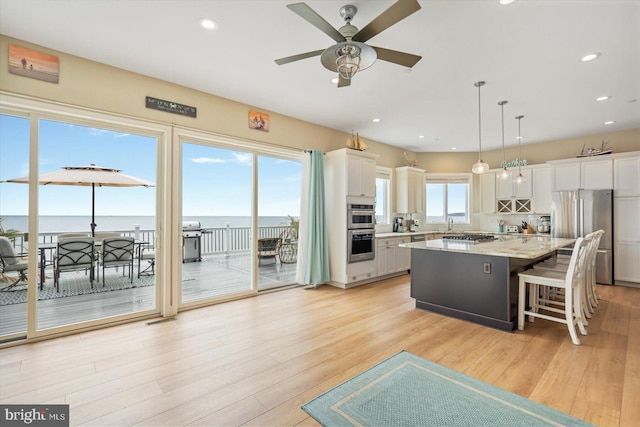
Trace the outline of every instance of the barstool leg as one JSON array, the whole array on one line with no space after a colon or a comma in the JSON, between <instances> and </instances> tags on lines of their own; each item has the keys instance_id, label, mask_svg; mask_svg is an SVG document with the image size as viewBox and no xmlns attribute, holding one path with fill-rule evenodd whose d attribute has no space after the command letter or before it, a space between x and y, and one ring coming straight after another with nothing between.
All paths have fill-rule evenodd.
<instances>
[{"instance_id":1,"label":"barstool leg","mask_svg":"<svg viewBox=\"0 0 640 427\"><path fill-rule=\"evenodd\" d=\"M524 327L524 316L525 296L525 292L526 282L524 278L520 277L519 280L519 285L518 308L518 329L523 331Z\"/></svg>"}]
</instances>

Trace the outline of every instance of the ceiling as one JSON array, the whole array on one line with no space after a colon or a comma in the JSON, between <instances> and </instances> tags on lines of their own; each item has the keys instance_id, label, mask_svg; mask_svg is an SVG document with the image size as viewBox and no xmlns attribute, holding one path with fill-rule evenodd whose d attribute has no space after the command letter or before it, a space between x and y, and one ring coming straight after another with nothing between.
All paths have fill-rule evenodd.
<instances>
[{"instance_id":1,"label":"ceiling","mask_svg":"<svg viewBox=\"0 0 640 427\"><path fill-rule=\"evenodd\" d=\"M514 116L523 115L521 130L523 145L640 127L640 1L594 0L519 0L504 6L496 0L420 0L422 9L370 39L367 44L423 56L412 70L380 60L354 77L349 87L338 88L330 81L336 74L322 67L319 56L279 66L274 59L330 47L335 41L285 6L296 1L138 0L1 0L0 5L0 33L43 46L255 106L259 110L276 112L346 132L357 131L363 137L418 152L477 151L479 143L478 114L478 92L475 81L487 81L481 90L482 150L502 147L500 100L508 100L504 108L505 145L517 145L518 123ZM337 29L344 24L338 10L345 4L354 4L358 10L352 24L361 29L395 1L331 0L311 0L305 2ZM197 24L205 16L220 24L216 31L206 31ZM580 57L592 52L602 53L595 61L581 62ZM607 94L612 98L598 103L594 99ZM601 141L594 137L593 147L599 147Z\"/></svg>"}]
</instances>

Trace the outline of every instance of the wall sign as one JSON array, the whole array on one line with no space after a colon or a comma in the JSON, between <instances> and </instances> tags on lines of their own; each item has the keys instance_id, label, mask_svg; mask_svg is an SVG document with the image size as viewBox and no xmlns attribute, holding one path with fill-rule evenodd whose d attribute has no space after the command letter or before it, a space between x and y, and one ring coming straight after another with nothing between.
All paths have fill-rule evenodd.
<instances>
[{"instance_id":1,"label":"wall sign","mask_svg":"<svg viewBox=\"0 0 640 427\"><path fill-rule=\"evenodd\" d=\"M509 162L505 161L501 163L500 168L502 168L507 167L507 168L511 167L526 166L528 165L528 161L519 159L516 158L516 159Z\"/></svg>"},{"instance_id":2,"label":"wall sign","mask_svg":"<svg viewBox=\"0 0 640 427\"><path fill-rule=\"evenodd\" d=\"M148 96L146 98L146 108L154 109L164 111L189 117L196 118L197 108L185 105Z\"/></svg>"}]
</instances>

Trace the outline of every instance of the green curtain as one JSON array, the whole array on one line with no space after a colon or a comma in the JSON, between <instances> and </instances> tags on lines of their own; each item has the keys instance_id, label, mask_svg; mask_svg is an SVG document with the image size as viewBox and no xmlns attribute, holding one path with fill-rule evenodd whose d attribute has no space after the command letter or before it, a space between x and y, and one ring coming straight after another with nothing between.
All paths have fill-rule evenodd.
<instances>
[{"instance_id":1,"label":"green curtain","mask_svg":"<svg viewBox=\"0 0 640 427\"><path fill-rule=\"evenodd\" d=\"M330 278L328 246L328 236L325 215L324 165L323 152L314 150L310 154L310 166L308 199L307 210L308 218L306 254L306 267L304 277L304 284L311 285L317 285L329 282Z\"/></svg>"}]
</instances>

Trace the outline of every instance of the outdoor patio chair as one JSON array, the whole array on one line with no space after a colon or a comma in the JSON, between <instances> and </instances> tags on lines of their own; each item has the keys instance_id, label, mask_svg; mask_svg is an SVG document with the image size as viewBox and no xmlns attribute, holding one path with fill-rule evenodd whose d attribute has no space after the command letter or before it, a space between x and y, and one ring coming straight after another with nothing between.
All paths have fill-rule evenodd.
<instances>
[{"instance_id":1,"label":"outdoor patio chair","mask_svg":"<svg viewBox=\"0 0 640 427\"><path fill-rule=\"evenodd\" d=\"M155 274L155 251L153 246L149 245L141 245L139 249L138 260L138 278L144 275L150 276ZM141 270L141 261L146 261L149 263L144 270Z\"/></svg>"},{"instance_id":2,"label":"outdoor patio chair","mask_svg":"<svg viewBox=\"0 0 640 427\"><path fill-rule=\"evenodd\" d=\"M94 239L90 237L70 237L66 238L58 238L54 271L54 282L58 293L59 291L59 280L60 274L64 272L84 270L89 271L89 275L91 286L93 289L94 272L95 252Z\"/></svg>"},{"instance_id":3,"label":"outdoor patio chair","mask_svg":"<svg viewBox=\"0 0 640 427\"><path fill-rule=\"evenodd\" d=\"M263 258L274 258L274 260L277 264L279 255L278 251L282 242L282 239L278 237L279 238L264 238L258 239L258 244L257 253L260 266Z\"/></svg>"},{"instance_id":4,"label":"outdoor patio chair","mask_svg":"<svg viewBox=\"0 0 640 427\"><path fill-rule=\"evenodd\" d=\"M26 273L28 262L21 257L27 254L17 254L13 245L9 239L4 236L0 236L0 260L3 275L7 272L18 272L18 277L14 282L7 286L0 288L0 291L8 291L17 286L19 282L28 280L27 279Z\"/></svg>"},{"instance_id":5,"label":"outdoor patio chair","mask_svg":"<svg viewBox=\"0 0 640 427\"><path fill-rule=\"evenodd\" d=\"M132 284L133 282L134 241L134 237L108 237L103 240L101 250L100 263L102 267L103 277L102 275L103 287L105 284L105 269L109 268L122 266L123 268L128 267L128 273Z\"/></svg>"}]
</instances>

